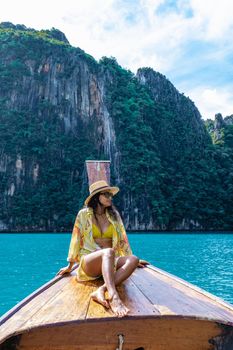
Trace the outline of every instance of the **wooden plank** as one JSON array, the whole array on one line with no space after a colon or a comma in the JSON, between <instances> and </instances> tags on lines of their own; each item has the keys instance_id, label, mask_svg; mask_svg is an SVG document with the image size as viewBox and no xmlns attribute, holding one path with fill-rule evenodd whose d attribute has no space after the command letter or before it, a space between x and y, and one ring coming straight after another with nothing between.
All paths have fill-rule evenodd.
<instances>
[{"instance_id":1,"label":"wooden plank","mask_svg":"<svg viewBox=\"0 0 233 350\"><path fill-rule=\"evenodd\" d=\"M130 315L122 319L117 319L111 312L95 302L89 302L89 294L104 282L98 281L78 283L74 271L71 276L62 278L39 294L32 298L4 323L0 329L2 333L0 339L4 339L11 334L23 331L27 331L22 337L22 344L19 349L36 350L41 350L46 346L46 350L50 349L49 344L38 338L43 337L51 339L51 350L62 349L62 341L67 338L69 349L91 350L98 349L112 349L116 344L111 342L111 338L124 331L123 325L132 332L127 335L128 339L134 334L136 340L138 335L138 327L144 327L147 321L147 327L152 327L151 332L153 332L152 322L158 321L157 326L162 333L167 331L161 328L171 326L179 333L183 333L183 326L189 333L190 319L182 320L188 323L187 325L176 318L172 320L163 315L172 315L189 316L214 319L233 324L233 312L205 295L167 275L146 268L142 269L136 269L132 276L118 288L121 299L130 310ZM97 343L95 338L89 340L88 347L85 343L95 327L103 332L102 336ZM196 331L202 332L201 327L207 326L207 321L196 321ZM169 350L163 345L162 338L160 343L156 341L152 348ZM150 338L145 328L144 334L146 341L145 345L146 349L150 349ZM185 348L180 349L199 350L208 348L189 347L191 343L187 343ZM216 329L210 334L217 334L216 324L210 322L208 327ZM67 328L61 323L75 321ZM132 321L139 321L143 323L135 323L136 329L132 328ZM76 343L72 342L77 332L79 336ZM160 314L167 323L162 326ZM61 331L61 344L57 343L56 337L60 337ZM33 340L38 339L38 345L33 344ZM118 333L111 333L111 327ZM133 339L129 346L134 345ZM100 322L95 322L98 317ZM46 325L52 325L49 329ZM171 350L179 350L179 347ZM130 350L138 348L134 348L129 347ZM60 327L56 326L60 322ZM67 330L67 334L62 333ZM146 318L155 318L149 320ZM128 350L126 345L124 349ZM54 328L58 333L54 332Z\"/></svg>"},{"instance_id":2,"label":"wooden plank","mask_svg":"<svg viewBox=\"0 0 233 350\"><path fill-rule=\"evenodd\" d=\"M91 299L89 304L86 316L87 321L88 319L97 318L108 318L115 317L115 315L110 311L112 310L108 309L92 300ZM97 287L93 288L93 291L100 287L103 283L103 280L102 279L96 281L96 286Z\"/></svg>"},{"instance_id":3,"label":"wooden plank","mask_svg":"<svg viewBox=\"0 0 233 350\"><path fill-rule=\"evenodd\" d=\"M33 298L31 298L31 295L21 302L19 306L17 305L11 310L7 313L5 318L4 314L1 321L4 321L0 327L0 343L10 334L16 333L19 329L23 328L23 325L37 312L45 306L48 302L59 294L63 286L65 286L69 281L70 277L57 278L55 284L48 282L51 284L47 284L36 291L32 294ZM44 287L48 285L50 286L45 289Z\"/></svg>"},{"instance_id":4,"label":"wooden plank","mask_svg":"<svg viewBox=\"0 0 233 350\"><path fill-rule=\"evenodd\" d=\"M120 320L110 319L104 322L85 322L81 323L64 325L63 327L58 327L35 329L32 332L23 334L20 344L19 350L75 350L116 350L118 343L118 334L124 334L124 350L133 350L143 346L147 350L208 350L213 349L209 341L223 334L222 329L214 322L172 318L166 317L162 318L158 318L149 319L141 318L124 318ZM225 342L222 340L222 346ZM223 347L220 349L227 349Z\"/></svg>"},{"instance_id":5,"label":"wooden plank","mask_svg":"<svg viewBox=\"0 0 233 350\"><path fill-rule=\"evenodd\" d=\"M156 307L160 310L161 314L174 314L179 315L201 317L225 321L226 322L232 321L232 315L227 311L207 298L204 297L199 293L189 287L184 286L176 281L172 280L172 278L158 274L157 273L146 268L142 269L144 270L136 269L131 278L138 287Z\"/></svg>"},{"instance_id":6,"label":"wooden plank","mask_svg":"<svg viewBox=\"0 0 233 350\"><path fill-rule=\"evenodd\" d=\"M222 321L228 322L233 325L233 306L225 302L221 299L209 293L204 290L189 283L177 277L165 272L164 273L158 272L154 270L149 269L148 271L154 276L155 272L157 277L158 277L165 282L186 294L188 297L192 297L196 300L201 302L201 305L205 305L213 311L217 312L218 316L222 317Z\"/></svg>"},{"instance_id":7,"label":"wooden plank","mask_svg":"<svg viewBox=\"0 0 233 350\"><path fill-rule=\"evenodd\" d=\"M55 289L56 287L56 286L62 278L63 279L68 277L71 275L65 275L63 276L60 275L56 276L52 279L43 285L28 296L2 316L0 318L0 326L3 324L11 317L15 314L32 300L36 298L39 295L43 293L48 289L55 285ZM71 274L73 274L77 267L76 263L72 270Z\"/></svg>"},{"instance_id":8,"label":"wooden plank","mask_svg":"<svg viewBox=\"0 0 233 350\"><path fill-rule=\"evenodd\" d=\"M143 294L131 278L128 278L122 285L118 287L119 293L119 295L125 305L130 309L129 316L144 316L142 315L153 316L160 315L160 313L147 297Z\"/></svg>"},{"instance_id":9,"label":"wooden plank","mask_svg":"<svg viewBox=\"0 0 233 350\"><path fill-rule=\"evenodd\" d=\"M206 296L214 302L222 306L226 309L233 313L233 305L217 296L197 286L192 284L187 281L182 279L177 276L173 275L170 273L156 267L152 265L147 265L148 269L153 271L157 273L156 274L162 275L166 278L168 278L173 281L188 287L197 292L201 294Z\"/></svg>"},{"instance_id":10,"label":"wooden plank","mask_svg":"<svg viewBox=\"0 0 233 350\"><path fill-rule=\"evenodd\" d=\"M145 315L160 315L160 313L155 307L142 293L137 287L133 281L129 277L126 281L119 286L117 288L120 297L123 303L128 307L130 311L128 315L134 316ZM91 301L87 314L87 319L105 317L116 317L110 309L107 309L93 301ZM99 282L99 287L103 283Z\"/></svg>"},{"instance_id":11,"label":"wooden plank","mask_svg":"<svg viewBox=\"0 0 233 350\"><path fill-rule=\"evenodd\" d=\"M35 327L40 325L51 324L61 322L65 322L75 320L80 320L85 319L88 307L90 301L89 294L94 290L95 286L95 282L77 282L75 275L70 279L69 283L64 286L57 295L53 298L41 309L36 313L23 325L24 329Z\"/></svg>"}]
</instances>

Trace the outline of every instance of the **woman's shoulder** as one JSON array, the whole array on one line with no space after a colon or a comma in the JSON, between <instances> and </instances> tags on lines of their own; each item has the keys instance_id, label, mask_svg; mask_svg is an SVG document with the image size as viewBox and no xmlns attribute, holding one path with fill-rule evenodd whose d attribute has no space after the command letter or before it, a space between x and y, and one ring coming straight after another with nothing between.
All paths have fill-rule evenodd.
<instances>
[{"instance_id":1,"label":"woman's shoulder","mask_svg":"<svg viewBox=\"0 0 233 350\"><path fill-rule=\"evenodd\" d=\"M77 216L81 217L85 216L92 215L93 211L93 209L89 207L84 207L80 209L77 215Z\"/></svg>"}]
</instances>

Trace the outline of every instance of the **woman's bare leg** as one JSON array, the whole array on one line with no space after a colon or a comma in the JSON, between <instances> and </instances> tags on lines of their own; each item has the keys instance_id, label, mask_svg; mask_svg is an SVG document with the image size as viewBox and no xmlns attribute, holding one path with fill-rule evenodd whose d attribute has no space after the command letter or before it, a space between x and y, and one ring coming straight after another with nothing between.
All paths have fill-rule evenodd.
<instances>
[{"instance_id":1,"label":"woman's bare leg","mask_svg":"<svg viewBox=\"0 0 233 350\"><path fill-rule=\"evenodd\" d=\"M128 278L133 272L137 266L139 261L139 260L136 256L132 255L131 256L119 257L118 261L117 262L117 270L114 275L114 280L115 286L119 285L122 282ZM99 293L103 296L104 296L107 289L106 284L105 282L103 285L99 287L97 291L93 293Z\"/></svg>"},{"instance_id":2,"label":"woman's bare leg","mask_svg":"<svg viewBox=\"0 0 233 350\"><path fill-rule=\"evenodd\" d=\"M84 257L84 264L83 268L85 273L90 276L98 276L102 274L109 294L110 298L117 292L116 289L114 279L114 263L115 257L114 250L111 248L106 248L89 254Z\"/></svg>"},{"instance_id":3,"label":"woman's bare leg","mask_svg":"<svg viewBox=\"0 0 233 350\"><path fill-rule=\"evenodd\" d=\"M104 253L105 253L103 248L102 250L97 251L84 256L83 270L87 275L95 277L96 276L102 275L102 257ZM91 296L94 300L100 303L104 306L108 308L110 307L109 304L105 298L105 294L106 288L104 289L99 289L95 292L92 293Z\"/></svg>"},{"instance_id":4,"label":"woman's bare leg","mask_svg":"<svg viewBox=\"0 0 233 350\"><path fill-rule=\"evenodd\" d=\"M133 256L121 257L119 258L117 262L117 270L114 274L114 281L116 287L118 285L129 277L135 269L137 267L139 260L137 257L132 255ZM119 314L120 317L125 316L129 311L122 302L119 297L118 292L117 294L117 298L115 295L109 302L112 310L116 313L115 310L119 307L119 303L120 305L125 307L122 311L123 313ZM107 289L108 291L107 286L105 282L101 287L100 286L96 292L97 294L100 293L104 296Z\"/></svg>"},{"instance_id":5,"label":"woman's bare leg","mask_svg":"<svg viewBox=\"0 0 233 350\"><path fill-rule=\"evenodd\" d=\"M116 287L114 269L114 264L115 256L113 248L106 248L93 253L88 254L84 258L84 262L85 264L83 268L86 273L91 276L97 276L102 273L105 283L95 292L91 295L93 299L99 302L105 306L107 302L104 296L107 289L109 296L109 302L111 307L113 311L117 316L121 317L127 314L129 310L122 302L119 297ZM135 257L128 260L128 264L128 268L124 268L118 272L116 282L119 283L124 280L132 273L136 266L136 263L138 263L138 259ZM119 261L123 258L119 258L118 267L123 263L123 261ZM132 260L134 260L134 266L132 270L132 267ZM130 260L131 264L129 264Z\"/></svg>"},{"instance_id":6,"label":"woman's bare leg","mask_svg":"<svg viewBox=\"0 0 233 350\"><path fill-rule=\"evenodd\" d=\"M101 254L101 270L105 284L107 290L109 295L109 304L112 310L118 317L122 317L126 315L129 311L129 310L123 303L120 298L116 289L114 277L114 268L115 254L113 248L105 248L97 252ZM93 266L94 253L85 256L85 264L84 271L89 275L95 271L89 271ZM98 294L101 295L101 290L103 295L105 290L101 289L96 293L91 293L91 297L98 301ZM96 263L95 270L100 267L100 259L97 259ZM102 254L100 253L102 250Z\"/></svg>"},{"instance_id":7,"label":"woman's bare leg","mask_svg":"<svg viewBox=\"0 0 233 350\"><path fill-rule=\"evenodd\" d=\"M117 264L117 270L114 275L114 279L115 285L116 287L118 285L129 277L133 272L137 266L139 262L139 260L136 256L132 255L131 256L119 257ZM102 286L101 287L105 286L105 284Z\"/></svg>"}]
</instances>

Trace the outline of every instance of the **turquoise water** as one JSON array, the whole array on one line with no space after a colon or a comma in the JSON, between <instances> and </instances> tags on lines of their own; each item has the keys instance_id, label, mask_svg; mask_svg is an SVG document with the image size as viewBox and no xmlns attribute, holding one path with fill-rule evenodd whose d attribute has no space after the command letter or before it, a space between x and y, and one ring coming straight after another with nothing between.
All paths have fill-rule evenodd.
<instances>
[{"instance_id":1,"label":"turquoise water","mask_svg":"<svg viewBox=\"0 0 233 350\"><path fill-rule=\"evenodd\" d=\"M147 260L156 266L180 277L220 297L233 304L233 234L172 234L130 233L128 236L133 250L136 255ZM70 240L70 234L0 234L0 316L29 294L52 278L61 267L66 265L66 260L68 248Z\"/></svg>"}]
</instances>

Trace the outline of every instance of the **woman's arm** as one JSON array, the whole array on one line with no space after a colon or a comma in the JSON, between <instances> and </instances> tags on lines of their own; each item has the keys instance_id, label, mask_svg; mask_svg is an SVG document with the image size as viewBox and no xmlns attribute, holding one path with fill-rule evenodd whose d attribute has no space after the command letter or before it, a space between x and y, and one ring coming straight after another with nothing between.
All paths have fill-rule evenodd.
<instances>
[{"instance_id":1,"label":"woman's arm","mask_svg":"<svg viewBox=\"0 0 233 350\"><path fill-rule=\"evenodd\" d=\"M66 273L70 273L74 264L74 263L79 262L80 242L81 232L81 228L80 211L76 217L75 223L73 228L71 238L68 255L67 260L70 263L65 267L61 268L58 272L57 275L62 275Z\"/></svg>"},{"instance_id":2,"label":"woman's arm","mask_svg":"<svg viewBox=\"0 0 233 350\"><path fill-rule=\"evenodd\" d=\"M150 263L145 260L141 259L140 258L138 265L138 267L142 268L146 266L146 265L150 265Z\"/></svg>"},{"instance_id":3,"label":"woman's arm","mask_svg":"<svg viewBox=\"0 0 233 350\"><path fill-rule=\"evenodd\" d=\"M121 249L123 253L123 255L128 256L126 255L131 255L133 254L129 243L125 228L123 222L119 213L118 211L118 222L120 226L121 231L120 244ZM138 267L142 268L150 264L150 263L142 259L140 259L138 265Z\"/></svg>"},{"instance_id":4,"label":"woman's arm","mask_svg":"<svg viewBox=\"0 0 233 350\"><path fill-rule=\"evenodd\" d=\"M74 264L74 262L69 262L69 264L65 267L61 268L56 275L62 275L66 273L70 273Z\"/></svg>"}]
</instances>

